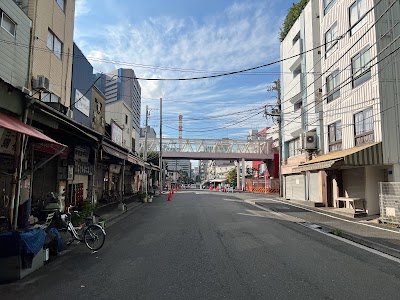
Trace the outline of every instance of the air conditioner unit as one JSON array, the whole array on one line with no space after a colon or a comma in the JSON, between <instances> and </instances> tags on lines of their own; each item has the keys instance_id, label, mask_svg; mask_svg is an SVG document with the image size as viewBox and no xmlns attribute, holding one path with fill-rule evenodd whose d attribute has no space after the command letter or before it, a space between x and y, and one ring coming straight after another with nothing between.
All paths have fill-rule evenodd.
<instances>
[{"instance_id":1,"label":"air conditioner unit","mask_svg":"<svg viewBox=\"0 0 400 300\"><path fill-rule=\"evenodd\" d=\"M317 149L317 137L316 132L312 131L308 131L310 132L306 132L301 135L302 147L303 149L308 150L313 150Z\"/></svg>"},{"instance_id":2,"label":"air conditioner unit","mask_svg":"<svg viewBox=\"0 0 400 300\"><path fill-rule=\"evenodd\" d=\"M23 93L29 96L32 96L32 92L27 88L24 86L20 86L22 87L19 87L22 92Z\"/></svg>"},{"instance_id":3,"label":"air conditioner unit","mask_svg":"<svg viewBox=\"0 0 400 300\"><path fill-rule=\"evenodd\" d=\"M48 78L42 75L38 75L36 80L33 80L32 84L34 89L40 90L44 90L49 91L50 87L50 82Z\"/></svg>"}]
</instances>

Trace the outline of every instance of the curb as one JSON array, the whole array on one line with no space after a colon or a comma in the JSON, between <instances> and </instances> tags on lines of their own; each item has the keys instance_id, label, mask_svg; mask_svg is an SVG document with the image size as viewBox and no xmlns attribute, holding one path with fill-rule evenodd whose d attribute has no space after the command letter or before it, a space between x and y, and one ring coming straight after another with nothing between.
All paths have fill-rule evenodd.
<instances>
[{"instance_id":1,"label":"curb","mask_svg":"<svg viewBox=\"0 0 400 300\"><path fill-rule=\"evenodd\" d=\"M127 215L126 216L130 215L130 213L135 211L144 205L142 204L144 203L139 203L133 206L129 207L128 207L127 211L119 211L116 213L112 215L107 219L104 220L106 225L105 224L106 228L116 223L112 223L113 221L117 219L123 215ZM112 224L109 224L110 223Z\"/></svg>"},{"instance_id":2,"label":"curb","mask_svg":"<svg viewBox=\"0 0 400 300\"><path fill-rule=\"evenodd\" d=\"M359 236L344 230L340 230L342 234L338 235L338 236L367 247L381 252L386 254L400 259L400 249L393 248L364 238L360 237ZM328 225L317 223L326 232L331 233L338 229ZM315 209L308 207L303 207L306 209L316 212L316 213L321 212L321 210ZM279 201L283 203L290 203L289 201L285 201L276 197L274 200ZM330 214L334 217L344 217L340 215ZM262 202L260 203L254 202L257 204L262 206ZM296 203L297 206L302 207L302 206ZM330 215L326 212L322 211L328 215ZM379 227L376 228L379 229Z\"/></svg>"},{"instance_id":3,"label":"curb","mask_svg":"<svg viewBox=\"0 0 400 300\"><path fill-rule=\"evenodd\" d=\"M344 231L343 230L339 236L346 239L367 247L381 252L400 259L400 249L397 249L381 244L365 239L351 233ZM332 233L336 228L331 227L327 225L323 225L319 224L327 233L328 231L331 235Z\"/></svg>"}]
</instances>

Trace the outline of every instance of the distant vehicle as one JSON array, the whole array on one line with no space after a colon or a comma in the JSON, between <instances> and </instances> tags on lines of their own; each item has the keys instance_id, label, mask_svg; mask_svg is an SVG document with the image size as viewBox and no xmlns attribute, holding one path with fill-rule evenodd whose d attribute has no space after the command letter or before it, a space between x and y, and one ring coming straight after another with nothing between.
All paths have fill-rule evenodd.
<instances>
[{"instance_id":1,"label":"distant vehicle","mask_svg":"<svg viewBox=\"0 0 400 300\"><path fill-rule=\"evenodd\" d=\"M191 188L195 189L197 187L196 184L191 184L190 187Z\"/></svg>"}]
</instances>

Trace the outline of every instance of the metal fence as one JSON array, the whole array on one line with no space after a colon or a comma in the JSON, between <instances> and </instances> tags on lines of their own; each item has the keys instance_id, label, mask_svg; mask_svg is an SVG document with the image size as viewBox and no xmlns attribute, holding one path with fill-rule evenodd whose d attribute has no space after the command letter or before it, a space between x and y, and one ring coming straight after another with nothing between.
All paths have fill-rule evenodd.
<instances>
[{"instance_id":1,"label":"metal fence","mask_svg":"<svg viewBox=\"0 0 400 300\"><path fill-rule=\"evenodd\" d=\"M267 180L261 179L246 179L246 191L252 192L255 193L279 193L279 181L278 177L273 179L265 179Z\"/></svg>"},{"instance_id":2,"label":"metal fence","mask_svg":"<svg viewBox=\"0 0 400 300\"><path fill-rule=\"evenodd\" d=\"M379 196L380 202L380 217L382 221L394 224L400 224L400 182L380 182L380 192Z\"/></svg>"}]
</instances>

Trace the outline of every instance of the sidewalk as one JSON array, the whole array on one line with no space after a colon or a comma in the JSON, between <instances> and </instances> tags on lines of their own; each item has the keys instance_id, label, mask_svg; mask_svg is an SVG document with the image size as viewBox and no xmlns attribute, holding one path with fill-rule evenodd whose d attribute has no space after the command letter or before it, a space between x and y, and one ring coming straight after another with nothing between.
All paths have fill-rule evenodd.
<instances>
[{"instance_id":1,"label":"sidewalk","mask_svg":"<svg viewBox=\"0 0 400 300\"><path fill-rule=\"evenodd\" d=\"M137 208L138 208L143 204L138 198L136 195L132 195L128 196L124 196L124 202L126 205L127 210L124 211L120 205L120 201L116 202L99 206L95 211L95 214L99 215L101 219L105 221L106 226L111 222L125 213Z\"/></svg>"},{"instance_id":2,"label":"sidewalk","mask_svg":"<svg viewBox=\"0 0 400 300\"><path fill-rule=\"evenodd\" d=\"M313 223L321 226L323 230L350 240L368 247L396 257L400 259L400 232L399 228L392 228L388 226L371 222L367 218L359 219L348 218L337 214L332 213L327 209L310 207L279 198L274 198L257 200L255 203L270 210L287 215L294 216L307 222Z\"/></svg>"}]
</instances>

